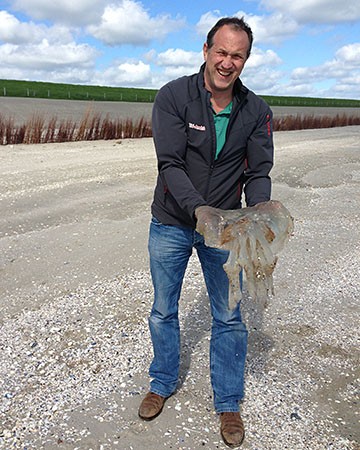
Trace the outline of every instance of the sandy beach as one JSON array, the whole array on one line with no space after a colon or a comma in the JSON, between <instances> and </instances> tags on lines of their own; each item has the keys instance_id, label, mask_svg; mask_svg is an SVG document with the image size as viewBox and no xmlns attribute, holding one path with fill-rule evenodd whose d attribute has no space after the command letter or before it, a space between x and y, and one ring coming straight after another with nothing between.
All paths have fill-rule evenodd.
<instances>
[{"instance_id":1,"label":"sandy beach","mask_svg":"<svg viewBox=\"0 0 360 450\"><path fill-rule=\"evenodd\" d=\"M182 358L180 383L176 394L167 401L163 413L151 423L143 422L137 416L138 403L148 387L147 372L152 353L147 321L152 301L152 287L148 270L147 237L156 166L152 139L0 146L0 448L92 450L226 449L220 438L218 418L213 411L209 372L210 313L202 276L195 254L188 267L181 300ZM246 375L246 397L241 407L247 435L242 448L248 450L360 450L359 376L360 220L360 127L352 127L275 133L276 157L273 172L273 198L281 201L295 217L295 233L279 259L274 278L275 293L264 312L245 295L242 310L249 332L249 348Z\"/></svg>"}]
</instances>

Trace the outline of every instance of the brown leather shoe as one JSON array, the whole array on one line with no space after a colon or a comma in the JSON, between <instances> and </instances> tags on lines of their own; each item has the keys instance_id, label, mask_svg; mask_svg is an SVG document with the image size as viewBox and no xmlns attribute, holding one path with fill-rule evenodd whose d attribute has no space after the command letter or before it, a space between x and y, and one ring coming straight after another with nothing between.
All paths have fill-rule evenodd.
<instances>
[{"instance_id":1,"label":"brown leather shoe","mask_svg":"<svg viewBox=\"0 0 360 450\"><path fill-rule=\"evenodd\" d=\"M148 392L142 401L139 408L138 413L139 417L144 420L149 421L155 419L162 411L166 398L152 392Z\"/></svg>"},{"instance_id":2,"label":"brown leather shoe","mask_svg":"<svg viewBox=\"0 0 360 450\"><path fill-rule=\"evenodd\" d=\"M220 414L220 420L221 424L220 429L221 435L226 445L232 448L240 447L244 439L245 435L244 426L239 412L224 412Z\"/></svg>"}]
</instances>

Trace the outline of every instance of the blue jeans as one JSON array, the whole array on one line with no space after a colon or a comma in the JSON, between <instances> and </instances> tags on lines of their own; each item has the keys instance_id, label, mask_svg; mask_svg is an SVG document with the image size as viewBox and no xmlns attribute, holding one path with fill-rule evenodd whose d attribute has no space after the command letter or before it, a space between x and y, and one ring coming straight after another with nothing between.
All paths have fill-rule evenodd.
<instances>
[{"instance_id":1,"label":"blue jeans","mask_svg":"<svg viewBox=\"0 0 360 450\"><path fill-rule=\"evenodd\" d=\"M149 320L149 324L153 347L154 355L149 371L151 379L150 390L166 398L175 391L178 380L180 360L180 331L178 315L178 305L184 275L193 247L196 249L202 268L210 302L212 321L210 348L210 363L211 381L214 394L214 404L216 412L239 412L239 401L244 397L244 375L247 344L247 330L241 319L240 306L230 311L228 304L229 281L223 267L229 252L209 247L204 244L204 238L192 228L177 226L165 225L153 218L150 225L149 242L150 267L154 290L154 301Z\"/></svg>"}]
</instances>

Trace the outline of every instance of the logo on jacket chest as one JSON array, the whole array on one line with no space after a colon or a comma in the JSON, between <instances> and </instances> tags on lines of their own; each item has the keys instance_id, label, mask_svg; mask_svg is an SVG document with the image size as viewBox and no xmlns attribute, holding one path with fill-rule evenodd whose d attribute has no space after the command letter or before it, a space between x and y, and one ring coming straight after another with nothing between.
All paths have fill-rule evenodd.
<instances>
[{"instance_id":1,"label":"logo on jacket chest","mask_svg":"<svg viewBox=\"0 0 360 450\"><path fill-rule=\"evenodd\" d=\"M189 122L189 127L190 129L194 129L200 131L206 131L206 129L205 125L194 124L194 123Z\"/></svg>"}]
</instances>

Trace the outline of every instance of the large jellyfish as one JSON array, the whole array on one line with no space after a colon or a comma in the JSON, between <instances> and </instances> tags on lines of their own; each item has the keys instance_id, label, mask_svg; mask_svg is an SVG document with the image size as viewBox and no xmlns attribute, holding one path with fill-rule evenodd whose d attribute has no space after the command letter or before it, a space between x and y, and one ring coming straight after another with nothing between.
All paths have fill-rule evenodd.
<instances>
[{"instance_id":1,"label":"large jellyfish","mask_svg":"<svg viewBox=\"0 0 360 450\"><path fill-rule=\"evenodd\" d=\"M197 231L204 236L206 245L230 251L227 261L224 265L224 269L229 279L229 308L233 309L242 297L239 272L243 269L246 278L248 291L251 297L255 300L259 298L267 299L269 294L274 295L273 276L279 253L287 242L294 229L293 219L289 212L279 201L272 200L267 202L260 203L253 207L249 207L236 210L224 210L207 206L197 208Z\"/></svg>"}]
</instances>

